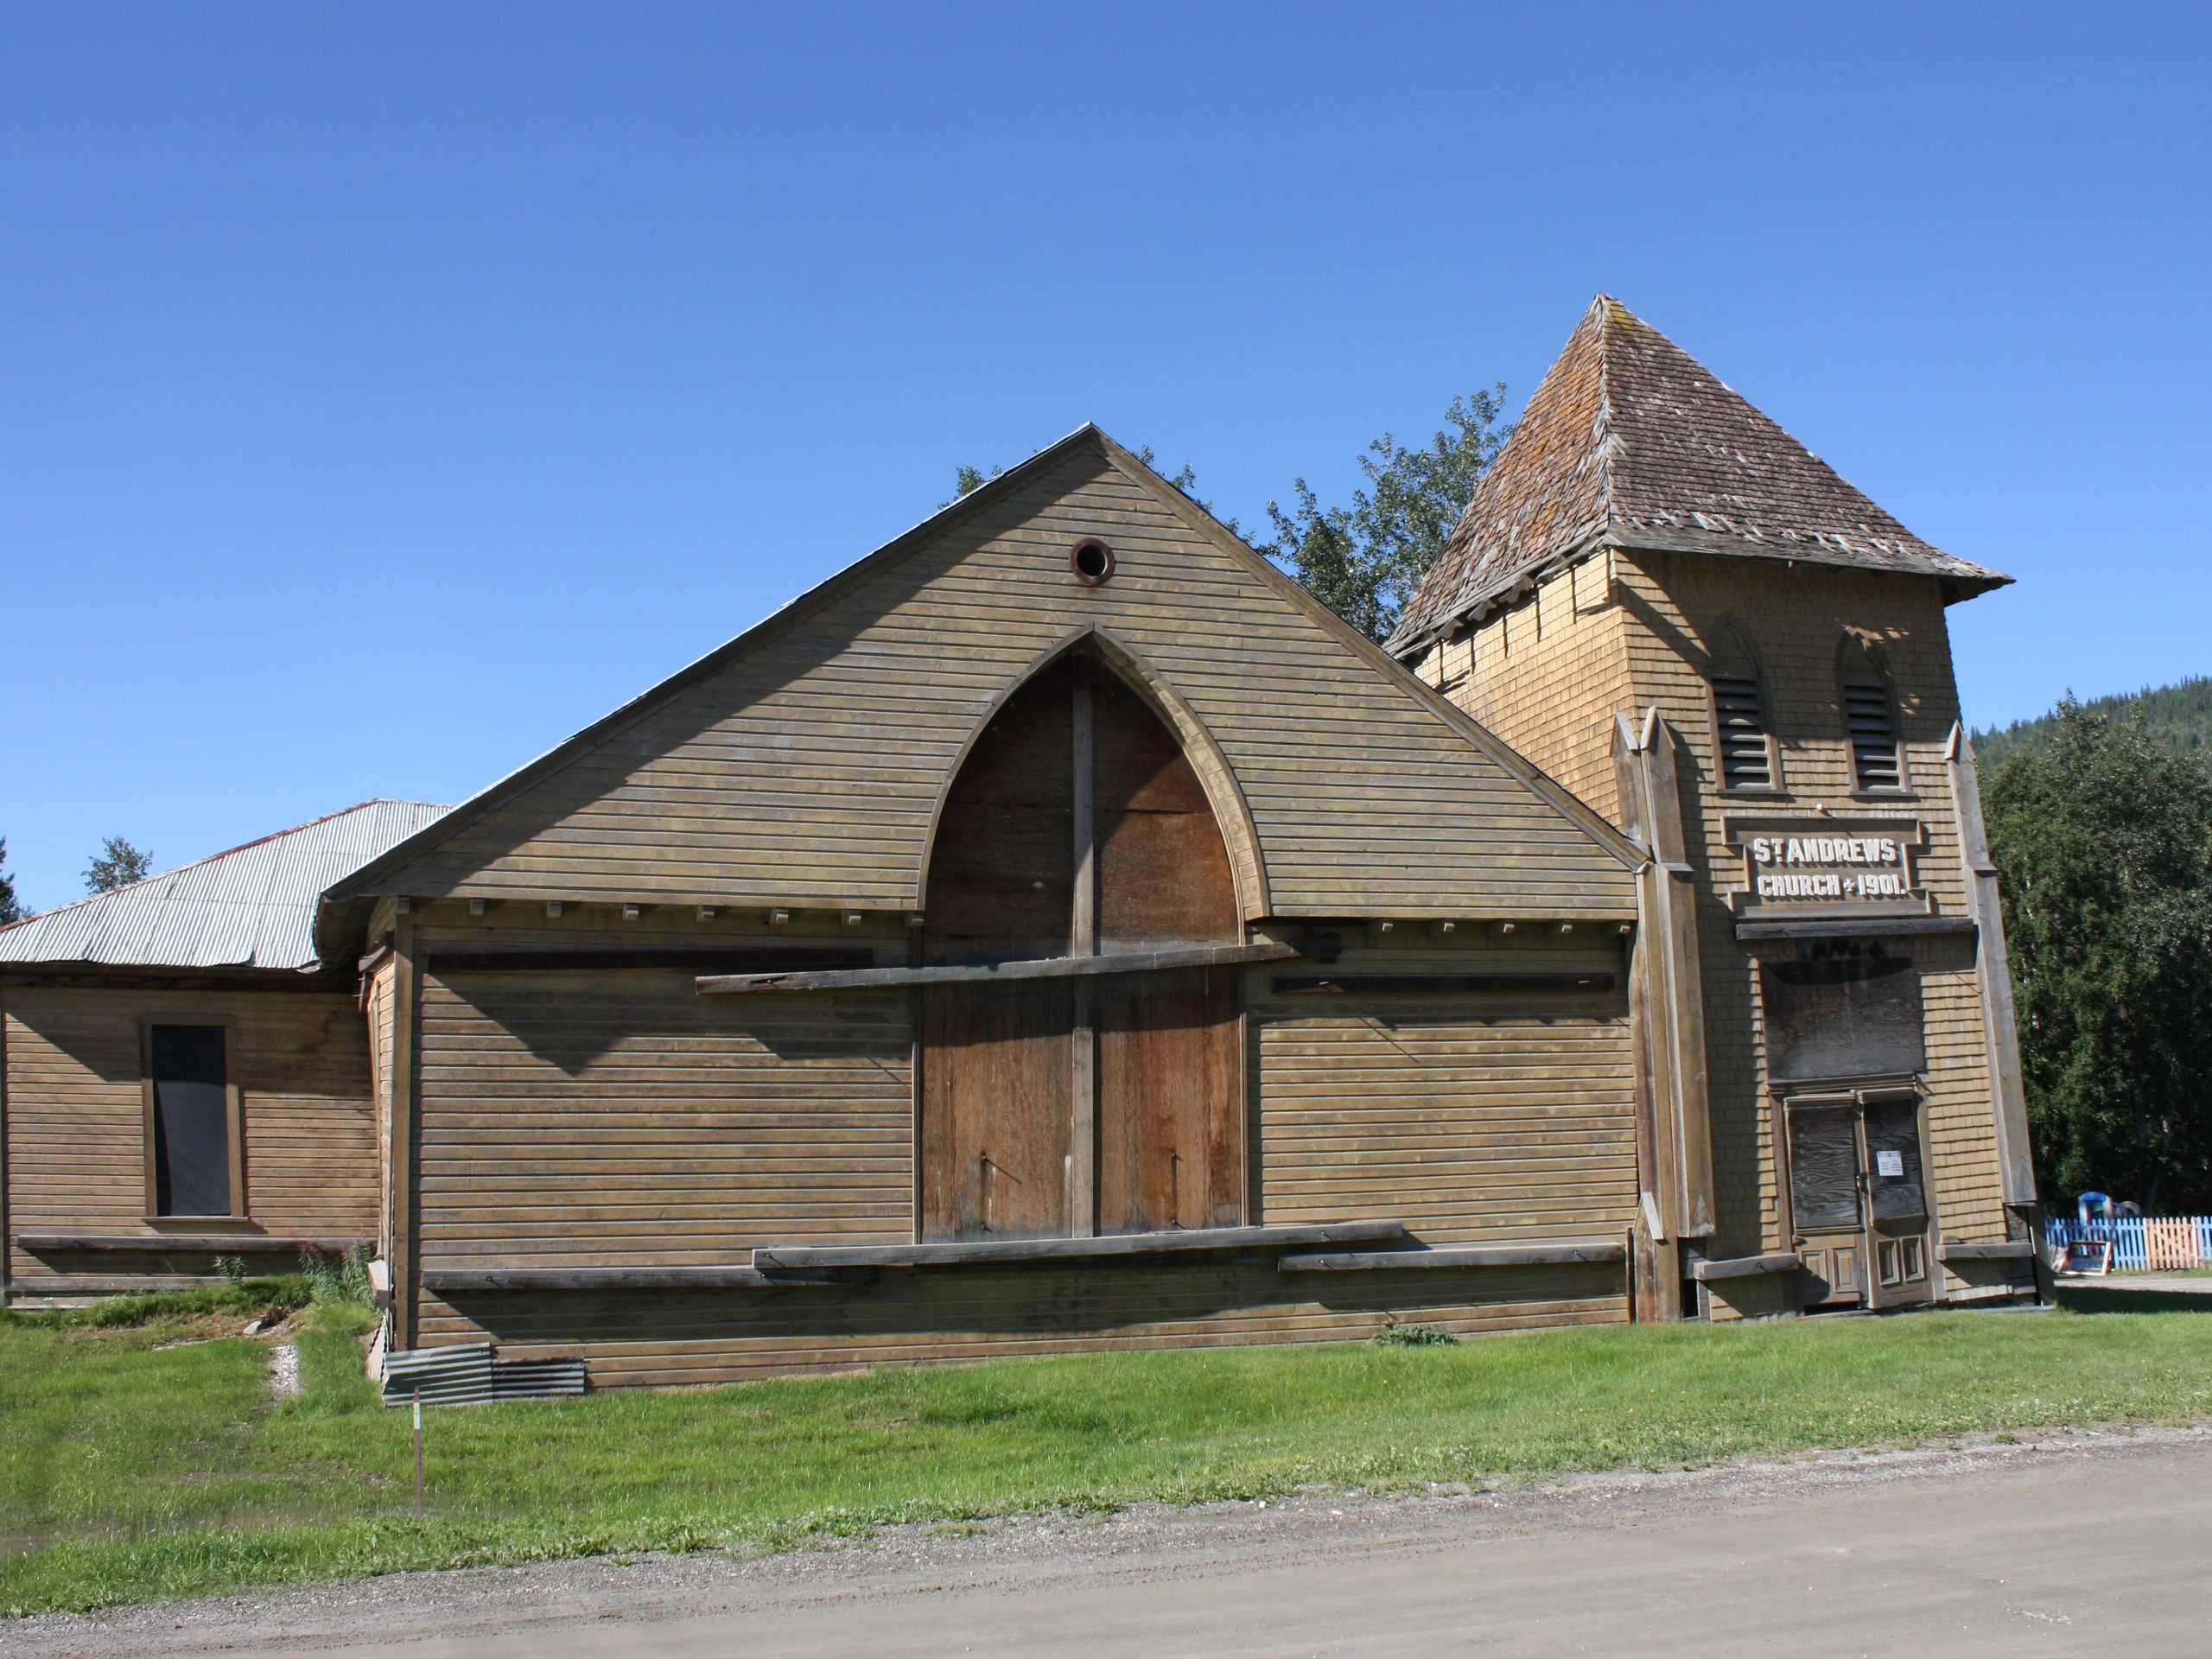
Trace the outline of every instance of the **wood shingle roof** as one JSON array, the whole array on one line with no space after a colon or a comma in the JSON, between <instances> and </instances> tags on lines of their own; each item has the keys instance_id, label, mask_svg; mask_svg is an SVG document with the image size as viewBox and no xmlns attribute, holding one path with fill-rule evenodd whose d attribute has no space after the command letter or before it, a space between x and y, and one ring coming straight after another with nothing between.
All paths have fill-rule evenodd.
<instances>
[{"instance_id":1,"label":"wood shingle roof","mask_svg":"<svg viewBox=\"0 0 2212 1659\"><path fill-rule=\"evenodd\" d=\"M1599 295L1574 329L1401 620L1389 649L1408 654L1476 610L1486 608L1547 569L1609 546L1797 560L1937 577L1952 601L2003 586L2012 579L1924 543L1685 352L1608 296Z\"/></svg>"}]
</instances>

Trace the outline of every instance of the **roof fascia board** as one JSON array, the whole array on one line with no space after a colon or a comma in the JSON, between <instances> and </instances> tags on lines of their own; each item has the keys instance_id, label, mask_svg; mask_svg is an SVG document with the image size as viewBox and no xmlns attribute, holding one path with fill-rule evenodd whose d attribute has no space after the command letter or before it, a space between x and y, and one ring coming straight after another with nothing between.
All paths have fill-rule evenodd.
<instances>
[{"instance_id":1,"label":"roof fascia board","mask_svg":"<svg viewBox=\"0 0 2212 1659\"><path fill-rule=\"evenodd\" d=\"M1104 441L1094 425L1088 423L990 480L776 610L752 627L702 656L460 804L444 816L323 893L323 905L385 893L378 883L522 792L639 722L727 664L810 619L836 600L927 543L998 502L1088 442Z\"/></svg>"},{"instance_id":2,"label":"roof fascia board","mask_svg":"<svg viewBox=\"0 0 2212 1659\"><path fill-rule=\"evenodd\" d=\"M1639 869L1647 861L1647 855L1600 814L1435 690L1408 673L1400 664L1239 537L1191 498L1103 432L1097 435L1111 462L1189 524L1252 571L1290 604L1303 612L1416 704L1438 717L1569 821L1586 832L1629 870Z\"/></svg>"},{"instance_id":3,"label":"roof fascia board","mask_svg":"<svg viewBox=\"0 0 2212 1659\"><path fill-rule=\"evenodd\" d=\"M1815 565L1876 575L1936 580L1942 585L1948 602L1956 602L2012 584L2016 579L1985 568L1974 576L1919 563L1910 566L1879 566L1830 549L1764 541L1687 528L1658 529L1614 523L1595 535L1579 538L1537 565L1528 567L1480 587L1439 620L1410 635L1395 635L1389 648L1400 658L1415 654L1522 587L1535 585L1609 547L1624 553L1654 552Z\"/></svg>"}]
</instances>

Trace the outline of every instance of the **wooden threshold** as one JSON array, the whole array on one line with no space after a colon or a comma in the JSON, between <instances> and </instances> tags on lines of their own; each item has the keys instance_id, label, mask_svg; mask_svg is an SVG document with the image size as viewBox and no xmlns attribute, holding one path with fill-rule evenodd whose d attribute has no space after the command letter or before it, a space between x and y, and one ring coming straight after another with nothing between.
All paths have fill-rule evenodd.
<instances>
[{"instance_id":1,"label":"wooden threshold","mask_svg":"<svg viewBox=\"0 0 2212 1659\"><path fill-rule=\"evenodd\" d=\"M1698 1261L1692 1266L1692 1277L1700 1283L1794 1271L1802 1267L1802 1259L1796 1251L1783 1251L1754 1255Z\"/></svg>"},{"instance_id":2,"label":"wooden threshold","mask_svg":"<svg viewBox=\"0 0 2212 1659\"><path fill-rule=\"evenodd\" d=\"M930 985L996 982L1157 971L1178 969L1235 965L1335 955L1338 942L1332 938L1249 944L1178 947L1087 956L1020 959L995 963L804 972L702 976L695 982L701 995L879 988L904 988Z\"/></svg>"},{"instance_id":3,"label":"wooden threshold","mask_svg":"<svg viewBox=\"0 0 2212 1659\"><path fill-rule=\"evenodd\" d=\"M1937 1260L1943 1262L1983 1260L2010 1260L2031 1258L2035 1253L2035 1246L2028 1240L1982 1243L1944 1243L1937 1247Z\"/></svg>"},{"instance_id":4,"label":"wooden threshold","mask_svg":"<svg viewBox=\"0 0 2212 1659\"><path fill-rule=\"evenodd\" d=\"M1429 1249L1323 1254L1287 1254L1278 1260L1277 1268L1282 1272L1317 1272L1472 1268L1624 1261L1627 1249L1623 1240L1596 1239L1541 1243L1484 1246L1441 1246Z\"/></svg>"},{"instance_id":5,"label":"wooden threshold","mask_svg":"<svg viewBox=\"0 0 2212 1659\"><path fill-rule=\"evenodd\" d=\"M28 1250L132 1252L153 1254L207 1253L241 1255L295 1254L305 1251L341 1254L369 1241L362 1239L308 1238L248 1234L92 1235L43 1233L19 1233L15 1243Z\"/></svg>"},{"instance_id":6,"label":"wooden threshold","mask_svg":"<svg viewBox=\"0 0 2212 1659\"><path fill-rule=\"evenodd\" d=\"M1120 1258L1396 1240L1406 1236L1405 1225L1395 1219L1313 1224L1234 1227L1090 1236L865 1246L765 1246L753 1251L753 1267L773 1274L796 1268L850 1267L910 1268Z\"/></svg>"}]
</instances>

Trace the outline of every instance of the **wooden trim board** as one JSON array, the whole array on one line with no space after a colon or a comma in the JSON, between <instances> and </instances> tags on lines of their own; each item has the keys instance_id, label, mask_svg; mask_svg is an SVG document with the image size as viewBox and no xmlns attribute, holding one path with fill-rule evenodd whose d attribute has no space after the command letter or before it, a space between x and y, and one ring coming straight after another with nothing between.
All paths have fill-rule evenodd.
<instances>
[{"instance_id":1,"label":"wooden trim board","mask_svg":"<svg viewBox=\"0 0 2212 1659\"><path fill-rule=\"evenodd\" d=\"M424 1288L437 1292L652 1289L687 1290L747 1288L765 1289L790 1286L872 1282L877 1270L865 1268L796 1269L772 1274L751 1267L691 1267L688 1268L502 1268L426 1269L423 1274Z\"/></svg>"},{"instance_id":2,"label":"wooden trim board","mask_svg":"<svg viewBox=\"0 0 2212 1659\"><path fill-rule=\"evenodd\" d=\"M880 988L905 988L925 985L996 982L1168 970L1186 968L1226 966L1292 959L1324 952L1320 941L1185 947L1098 955L1022 959L997 963L869 969L838 971L703 976L696 982L702 995Z\"/></svg>"},{"instance_id":3,"label":"wooden trim board","mask_svg":"<svg viewBox=\"0 0 2212 1659\"><path fill-rule=\"evenodd\" d=\"M302 1252L341 1253L369 1241L360 1239L307 1238L250 1234L188 1234L92 1235L47 1233L16 1234L14 1243L28 1250L130 1252L151 1254L197 1253L207 1252L239 1255L287 1254Z\"/></svg>"},{"instance_id":4,"label":"wooden trim board","mask_svg":"<svg viewBox=\"0 0 2212 1659\"><path fill-rule=\"evenodd\" d=\"M2008 1260L2033 1258L2037 1251L2031 1240L1980 1243L1946 1243L1937 1246L1936 1255L1939 1261Z\"/></svg>"},{"instance_id":5,"label":"wooden trim board","mask_svg":"<svg viewBox=\"0 0 2212 1659\"><path fill-rule=\"evenodd\" d=\"M1426 1250L1286 1255L1278 1261L1278 1269L1284 1272L1469 1268L1623 1261L1627 1254L1624 1240L1599 1239L1537 1243L1485 1246L1443 1246Z\"/></svg>"},{"instance_id":6,"label":"wooden trim board","mask_svg":"<svg viewBox=\"0 0 2212 1659\"><path fill-rule=\"evenodd\" d=\"M1802 1266L1801 1256L1794 1250L1739 1257L1701 1260L1692 1264L1692 1277L1700 1282L1704 1282L1795 1271Z\"/></svg>"},{"instance_id":7,"label":"wooden trim board","mask_svg":"<svg viewBox=\"0 0 2212 1659\"><path fill-rule=\"evenodd\" d=\"M1104 1259L1395 1240L1406 1236L1404 1224L1394 1219L1313 1224L1236 1227L1082 1237L870 1246L766 1246L753 1250L753 1267L768 1274L795 1268L843 1267L927 1267Z\"/></svg>"}]
</instances>

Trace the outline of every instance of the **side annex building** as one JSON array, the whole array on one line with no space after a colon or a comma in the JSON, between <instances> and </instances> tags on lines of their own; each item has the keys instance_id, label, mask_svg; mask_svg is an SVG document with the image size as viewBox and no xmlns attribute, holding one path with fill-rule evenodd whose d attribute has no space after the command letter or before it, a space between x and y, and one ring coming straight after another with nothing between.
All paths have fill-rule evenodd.
<instances>
[{"instance_id":1,"label":"side annex building","mask_svg":"<svg viewBox=\"0 0 2212 1659\"><path fill-rule=\"evenodd\" d=\"M1923 547L1773 428L1780 443L1848 496L1859 531L1751 513L1729 480L1643 467L1655 440L1714 417L1666 379L1691 360L1602 299L1542 385L1386 654L1351 630L1149 467L1090 427L1038 454L458 809L370 803L340 853L303 829L261 844L340 861L310 888L292 860L293 945L256 954L205 934L188 950L147 925L93 961L94 922L148 911L156 895L124 888L0 931L8 1295L27 1300L207 1275L216 1257L372 1241L392 1284L386 1346L579 1366L594 1387L711 1382L813 1369L1105 1346L1356 1338L1393 1315L1463 1331L2031 1293L2033 1212L2000 933L1941 628L1942 604L2004 579ZM1651 394L1616 361L1641 350L1664 371ZM1789 512L1835 512L1798 481Z\"/></svg>"}]
</instances>

